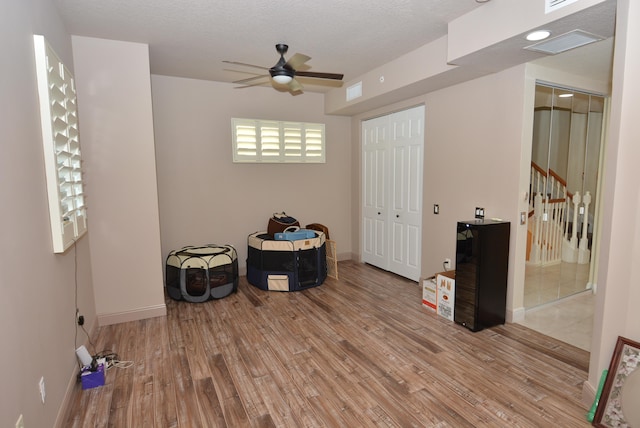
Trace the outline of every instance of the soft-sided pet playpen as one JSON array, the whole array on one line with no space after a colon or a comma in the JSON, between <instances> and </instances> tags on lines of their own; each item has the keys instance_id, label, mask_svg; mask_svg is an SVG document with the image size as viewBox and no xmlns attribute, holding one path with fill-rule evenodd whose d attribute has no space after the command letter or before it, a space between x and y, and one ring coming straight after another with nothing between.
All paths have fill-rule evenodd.
<instances>
[{"instance_id":1,"label":"soft-sided pet playpen","mask_svg":"<svg viewBox=\"0 0 640 428\"><path fill-rule=\"evenodd\" d=\"M183 299L189 302L202 302L212 299L223 298L236 291L238 286L238 269L237 254L235 248L229 245L222 245L210 244L203 246L188 246L181 249L170 251L166 261L166 284L167 292L172 299L179 300Z\"/></svg>"},{"instance_id":2,"label":"soft-sided pet playpen","mask_svg":"<svg viewBox=\"0 0 640 428\"><path fill-rule=\"evenodd\" d=\"M321 231L308 231L307 237L299 239L301 233L292 234L288 240L285 235L276 240L267 232L259 232L249 235L248 240L247 279L249 283L263 290L285 291L296 291L320 285L325 281L327 274L325 236Z\"/></svg>"}]
</instances>

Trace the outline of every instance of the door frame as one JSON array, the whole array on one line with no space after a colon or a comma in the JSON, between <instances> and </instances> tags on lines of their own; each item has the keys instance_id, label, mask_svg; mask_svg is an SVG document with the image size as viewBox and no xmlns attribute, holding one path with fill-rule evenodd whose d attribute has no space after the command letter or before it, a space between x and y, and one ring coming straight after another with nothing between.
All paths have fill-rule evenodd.
<instances>
[{"instance_id":1,"label":"door frame","mask_svg":"<svg viewBox=\"0 0 640 428\"><path fill-rule=\"evenodd\" d=\"M360 177L361 181L360 190L360 229L361 261L384 269L416 281L420 280L422 260L422 234L423 212L425 127L426 108L423 103L380 115L361 119L360 124L360 154L361 166ZM412 195L408 178L399 184L394 182L394 176L384 177L384 194L387 199L383 205L376 206L372 214L367 212L372 210L367 192L367 175L371 173L367 157L371 152L364 148L373 128L366 129L366 122L382 120L381 132L387 132L380 146L383 150L382 160L374 153L375 162L380 166L379 162L383 162L385 173L392 171L394 160L403 162L403 172L414 171L418 184ZM376 225L371 226L375 221L383 229L382 249L378 248L378 254L372 255L368 254L372 243L369 234L374 234ZM391 201L393 185L402 187L402 208L394 207ZM409 135L409 139L417 132L420 137L417 155L415 151L415 145L394 144L395 141L403 141L401 137ZM404 239L400 246L394 247L391 241L394 229L400 229ZM395 120L394 116L399 122L384 125L384 120ZM382 220L372 219L367 215L381 216ZM403 218L399 223L395 218Z\"/></svg>"}]
</instances>

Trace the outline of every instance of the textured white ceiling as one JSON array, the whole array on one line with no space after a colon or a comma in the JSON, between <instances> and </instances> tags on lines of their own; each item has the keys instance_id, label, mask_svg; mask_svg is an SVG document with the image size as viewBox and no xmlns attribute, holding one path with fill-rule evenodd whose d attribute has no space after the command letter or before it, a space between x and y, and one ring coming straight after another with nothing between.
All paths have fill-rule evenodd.
<instances>
[{"instance_id":1,"label":"textured white ceiling","mask_svg":"<svg viewBox=\"0 0 640 428\"><path fill-rule=\"evenodd\" d=\"M274 44L283 43L290 45L286 59L297 52L310 56L309 71L344 74L344 81L348 81L420 47L447 34L447 23L483 5L475 0L319 0L315 2L296 0L52 0L59 10L69 33L76 35L145 43L149 44L151 72L156 74L228 82L248 78L267 71L244 66L225 64L223 60L253 64L269 68L280 58ZM543 59L545 65L605 79L610 71L612 46L610 42ZM493 71L538 58L522 49L523 38L515 37L463 59L458 65L472 65L477 68ZM557 34L579 28L609 37L614 33L615 1L611 0L584 12L576 14L548 26ZM323 92L335 86L337 81L299 78L307 92Z\"/></svg>"},{"instance_id":2,"label":"textured white ceiling","mask_svg":"<svg viewBox=\"0 0 640 428\"><path fill-rule=\"evenodd\" d=\"M474 0L320 0L315 2L295 0L53 0L60 12L69 32L75 35L148 43L150 47L151 72L157 74L228 82L249 77L260 70L224 64L223 59L271 67L279 58L274 46L281 42L289 45L289 56L299 51L313 58L308 63L311 71L343 73L347 81L445 35L448 22L482 5ZM314 89L305 83L306 90Z\"/></svg>"}]
</instances>

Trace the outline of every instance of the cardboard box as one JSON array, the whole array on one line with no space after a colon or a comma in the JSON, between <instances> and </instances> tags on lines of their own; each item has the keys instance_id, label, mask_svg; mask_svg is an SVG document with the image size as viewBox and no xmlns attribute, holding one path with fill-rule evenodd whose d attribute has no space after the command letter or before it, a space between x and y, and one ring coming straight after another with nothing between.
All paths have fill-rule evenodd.
<instances>
[{"instance_id":1,"label":"cardboard box","mask_svg":"<svg viewBox=\"0 0 640 428\"><path fill-rule=\"evenodd\" d=\"M455 291L455 271L447 271L436 274L436 292L437 306L436 308L437 314L451 321L455 320L454 319Z\"/></svg>"},{"instance_id":2,"label":"cardboard box","mask_svg":"<svg viewBox=\"0 0 640 428\"><path fill-rule=\"evenodd\" d=\"M435 312L437 304L436 293L436 283L435 278L424 278L422 281L422 302L423 306Z\"/></svg>"}]
</instances>

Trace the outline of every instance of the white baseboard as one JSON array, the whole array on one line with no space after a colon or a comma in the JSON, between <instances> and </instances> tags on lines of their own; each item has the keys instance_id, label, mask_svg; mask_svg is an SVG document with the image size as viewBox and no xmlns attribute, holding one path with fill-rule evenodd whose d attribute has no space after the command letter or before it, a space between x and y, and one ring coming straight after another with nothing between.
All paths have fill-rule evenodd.
<instances>
[{"instance_id":1,"label":"white baseboard","mask_svg":"<svg viewBox=\"0 0 640 428\"><path fill-rule=\"evenodd\" d=\"M506 317L506 321L509 323L517 323L525 320L525 309L524 307L520 307L512 310L507 311Z\"/></svg>"},{"instance_id":2,"label":"white baseboard","mask_svg":"<svg viewBox=\"0 0 640 428\"><path fill-rule=\"evenodd\" d=\"M98 314L97 317L99 326L111 325L121 323L162 316L166 316L167 312L165 303L162 304L134 310L117 313L107 314Z\"/></svg>"},{"instance_id":3,"label":"white baseboard","mask_svg":"<svg viewBox=\"0 0 640 428\"><path fill-rule=\"evenodd\" d=\"M583 384L581 400L582 404L589 410L595 400L596 392L594 387L586 380Z\"/></svg>"}]
</instances>

